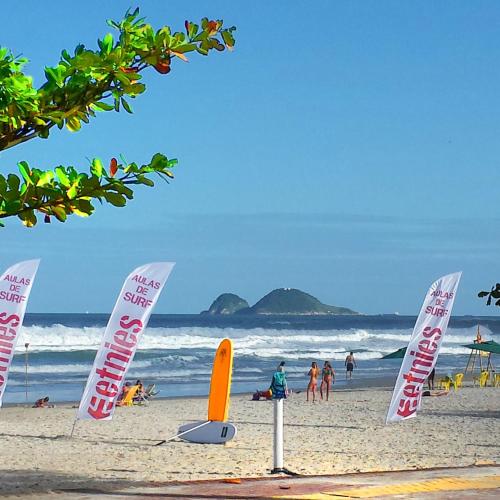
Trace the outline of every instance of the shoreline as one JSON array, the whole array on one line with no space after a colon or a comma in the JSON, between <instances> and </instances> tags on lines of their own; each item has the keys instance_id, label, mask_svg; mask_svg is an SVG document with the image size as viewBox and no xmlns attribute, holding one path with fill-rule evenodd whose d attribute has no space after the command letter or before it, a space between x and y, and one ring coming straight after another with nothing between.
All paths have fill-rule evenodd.
<instances>
[{"instance_id":1,"label":"shoreline","mask_svg":"<svg viewBox=\"0 0 500 500\"><path fill-rule=\"evenodd\" d=\"M358 391L374 389L383 390L393 390L396 376L384 376L369 378L355 378L350 381L343 380L343 384L334 384L331 391L332 393L343 392ZM206 395L185 395L163 396L155 396L152 400L175 400L198 399L208 399L208 391ZM19 407L30 408L34 402L9 402L3 403L2 408ZM58 406L79 405L80 400L54 400L52 403ZM246 396L251 397L255 391L238 391L236 392L231 392L231 397L236 396ZM304 383L304 387L298 389L292 388L292 394L306 393L307 383ZM319 394L319 384L317 393Z\"/></svg>"}]
</instances>

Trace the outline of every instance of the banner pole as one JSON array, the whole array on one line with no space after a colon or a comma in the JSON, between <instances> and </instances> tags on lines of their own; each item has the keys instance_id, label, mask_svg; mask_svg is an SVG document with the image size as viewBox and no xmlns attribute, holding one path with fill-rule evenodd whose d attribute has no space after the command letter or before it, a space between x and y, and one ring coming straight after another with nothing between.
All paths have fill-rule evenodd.
<instances>
[{"instance_id":1,"label":"banner pole","mask_svg":"<svg viewBox=\"0 0 500 500\"><path fill-rule=\"evenodd\" d=\"M79 419L75 418L73 424L72 429L70 435L70 440L73 436L73 435L77 421Z\"/></svg>"},{"instance_id":2,"label":"banner pole","mask_svg":"<svg viewBox=\"0 0 500 500\"><path fill-rule=\"evenodd\" d=\"M25 343L25 350L26 348L25 355L25 398L27 404L28 402L28 351L29 343Z\"/></svg>"}]
</instances>

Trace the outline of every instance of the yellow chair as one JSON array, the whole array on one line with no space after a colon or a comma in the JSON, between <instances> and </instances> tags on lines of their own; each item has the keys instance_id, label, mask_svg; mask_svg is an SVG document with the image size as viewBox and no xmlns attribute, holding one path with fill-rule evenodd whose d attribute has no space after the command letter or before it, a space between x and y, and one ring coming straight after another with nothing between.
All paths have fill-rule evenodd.
<instances>
[{"instance_id":1,"label":"yellow chair","mask_svg":"<svg viewBox=\"0 0 500 500\"><path fill-rule=\"evenodd\" d=\"M455 390L456 390L461 387L462 387L462 383L464 375L463 373L457 373L454 378L455 386Z\"/></svg>"},{"instance_id":2,"label":"yellow chair","mask_svg":"<svg viewBox=\"0 0 500 500\"><path fill-rule=\"evenodd\" d=\"M495 372L493 379L493 386L496 387L500 387L500 374L496 373Z\"/></svg>"},{"instance_id":3,"label":"yellow chair","mask_svg":"<svg viewBox=\"0 0 500 500\"><path fill-rule=\"evenodd\" d=\"M116 403L117 406L132 406L133 404L133 399L136 395L137 392L139 388L139 385L135 385L130 387L126 394L124 398Z\"/></svg>"},{"instance_id":4,"label":"yellow chair","mask_svg":"<svg viewBox=\"0 0 500 500\"><path fill-rule=\"evenodd\" d=\"M453 386L456 391L456 386L454 380L448 376L445 377L440 379L438 383L440 389L445 389L443 390L449 391L450 390L450 386L453 385Z\"/></svg>"},{"instance_id":5,"label":"yellow chair","mask_svg":"<svg viewBox=\"0 0 500 500\"><path fill-rule=\"evenodd\" d=\"M489 372L485 370L484 371L483 370L479 376L480 377L474 377L473 382L474 387L477 380L478 384L479 382L479 387L486 387L488 382L489 376Z\"/></svg>"}]
</instances>

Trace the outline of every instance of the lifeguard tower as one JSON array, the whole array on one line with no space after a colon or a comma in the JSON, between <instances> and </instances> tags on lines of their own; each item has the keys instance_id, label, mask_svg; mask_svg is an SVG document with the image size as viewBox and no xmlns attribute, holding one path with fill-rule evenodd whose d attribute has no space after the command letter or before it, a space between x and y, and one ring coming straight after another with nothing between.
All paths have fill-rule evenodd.
<instances>
[{"instance_id":1,"label":"lifeguard tower","mask_svg":"<svg viewBox=\"0 0 500 500\"><path fill-rule=\"evenodd\" d=\"M500 344L494 341L484 341L481 336L479 326L478 327L476 339L472 344L463 345L471 350L464 372L465 376L469 372L473 377L474 373L474 370L477 369L479 374L483 372L488 372L488 379L492 380L495 370L492 360L492 354L500 354Z\"/></svg>"}]
</instances>

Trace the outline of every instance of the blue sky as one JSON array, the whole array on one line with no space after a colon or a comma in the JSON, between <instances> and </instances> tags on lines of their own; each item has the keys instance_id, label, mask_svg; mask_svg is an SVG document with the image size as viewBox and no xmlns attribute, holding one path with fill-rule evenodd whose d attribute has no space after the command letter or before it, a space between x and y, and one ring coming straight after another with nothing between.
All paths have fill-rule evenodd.
<instances>
[{"instance_id":1,"label":"blue sky","mask_svg":"<svg viewBox=\"0 0 500 500\"><path fill-rule=\"evenodd\" d=\"M13 218L1 232L0 263L3 268L21 259L39 257L43 259L27 310L33 312L83 311L110 312L125 276L137 265L162 259L178 262L154 312L163 313L195 313L207 308L221 292L235 292L252 303L276 287L297 287L327 303L346 306L362 312L417 314L429 284L441 275L460 270L464 272L455 305L455 314L495 314L476 297L477 291L498 280L499 216L496 207L500 177L498 31L500 7L497 1L460 2L341 1L205 2L62 2L46 2L3 2L3 26L0 43L32 60L27 70L41 84L44 65L54 65L62 48L71 49L80 42L95 48L97 39L109 31L105 19L119 19L129 5L137 5L154 27L166 24L181 30L185 19L220 18L237 27L235 52L191 57L188 65L179 61L168 77L150 71L143 76L149 90L133 102L135 115L104 113L76 134L56 130L48 141L36 140L0 154L2 172L15 171L17 161L26 160L40 168L52 168L61 163L87 168L87 158L98 156L106 160L121 153L129 160L148 160L157 150L180 160L173 183L152 189L140 188L127 208L100 207L90 219L71 218L66 224L42 224L29 231Z\"/></svg>"}]
</instances>

